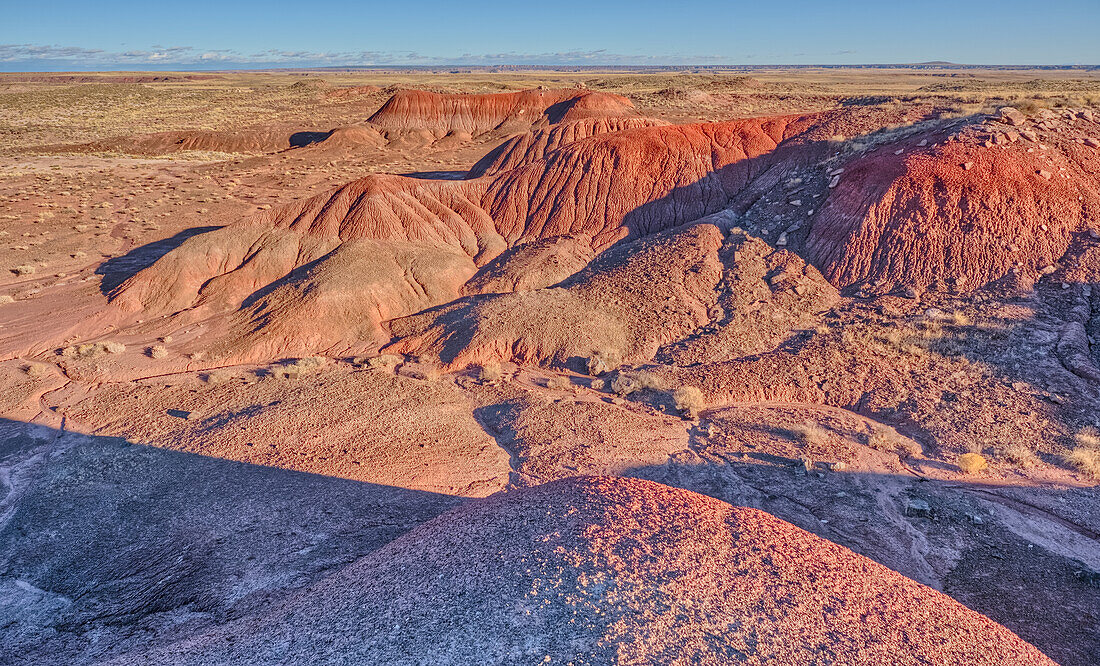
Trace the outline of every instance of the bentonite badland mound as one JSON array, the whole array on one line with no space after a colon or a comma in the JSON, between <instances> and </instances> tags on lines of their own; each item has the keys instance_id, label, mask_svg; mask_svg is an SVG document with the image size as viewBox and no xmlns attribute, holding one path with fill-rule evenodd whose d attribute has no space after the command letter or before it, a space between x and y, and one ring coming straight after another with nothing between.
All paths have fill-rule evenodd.
<instances>
[{"instance_id":1,"label":"bentonite badland mound","mask_svg":"<svg viewBox=\"0 0 1100 666\"><path fill-rule=\"evenodd\" d=\"M584 275L577 272L591 257L616 245L627 255L648 252L649 236L688 233L683 225L706 218L721 233L738 224L803 257L838 289L919 291L938 284L968 292L1002 279L1035 273L1059 259L1100 215L1100 175L1095 148L1050 141L1000 125L933 120L929 110L868 108L695 125L652 126L614 131L620 120L557 124L507 142L481 168L496 174L459 183L376 175L190 240L124 284L112 296L113 306L127 317L170 316L184 321L226 315L233 334L207 345L238 360L279 353L344 352L398 340L396 348L456 358L486 358L486 353L459 354L454 347L471 343L471 334L453 331L435 335L437 343L401 339L418 328L390 322L470 293L485 293L486 270L498 276L492 289L512 292L522 281L508 273L524 272L523 289L539 289L561 283L559 290L533 295L523 309L508 309L515 321L494 326L498 336L490 356L527 361L558 360L595 351L559 348L558 342L499 336L506 329L569 338L553 309L582 313L556 296L616 264L610 257ZM471 107L469 99L416 94L394 97L375 117L421 118L440 132L456 126L479 132L522 109L547 107L559 96L540 92L491 97L492 104ZM721 267L734 258L718 259L721 235L710 241L711 273L700 272L680 254L675 261L701 292L687 300L653 288L631 301L628 286L617 287L618 298L632 308L662 307L663 301L696 302L689 322L656 326L655 344L622 351L633 361L647 361L659 347L711 321ZM866 133L868 147L858 154L838 153L833 136ZM627 336L622 322L607 321L606 336ZM898 122L918 123L905 132L875 131ZM800 193L788 195L790 176L797 171ZM467 332L480 326L472 314L460 326ZM782 213L762 210L781 197ZM549 260L529 258L553 246ZM696 234L672 242L692 244ZM532 316L546 325L531 328Z\"/></svg>"},{"instance_id":2,"label":"bentonite badland mound","mask_svg":"<svg viewBox=\"0 0 1100 666\"><path fill-rule=\"evenodd\" d=\"M113 664L359 663L368 664L572 663L581 664L903 664L1034 665L1055 663L1008 630L943 595L875 563L758 510L740 508L700 495L637 479L578 477L496 496L449 512L328 576L281 603L208 632L184 638L166 648L113 660Z\"/></svg>"},{"instance_id":3,"label":"bentonite badland mound","mask_svg":"<svg viewBox=\"0 0 1100 666\"><path fill-rule=\"evenodd\" d=\"M555 123L592 117L626 116L637 115L630 100L619 95L583 90L549 90L539 89L486 95L456 94L444 94L415 90L398 91L370 118L370 122L384 130L423 129L438 132L462 131L476 136L512 123L523 128L536 123Z\"/></svg>"}]
</instances>

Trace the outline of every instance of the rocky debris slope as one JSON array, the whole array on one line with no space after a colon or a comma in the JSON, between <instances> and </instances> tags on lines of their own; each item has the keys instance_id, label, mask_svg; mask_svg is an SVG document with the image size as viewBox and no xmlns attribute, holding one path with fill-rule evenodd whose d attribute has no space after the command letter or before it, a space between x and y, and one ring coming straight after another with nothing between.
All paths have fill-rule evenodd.
<instances>
[{"instance_id":1,"label":"rocky debris slope","mask_svg":"<svg viewBox=\"0 0 1100 666\"><path fill-rule=\"evenodd\" d=\"M161 651L114 660L117 665L145 660L175 664L280 663L290 662L427 664L567 662L676 663L725 663L734 659L780 664L834 663L863 664L1054 664L1039 651L999 625L947 597L860 556L755 509L738 508L704 496L641 480L579 477L500 495L458 508L344 567L286 602L259 610L219 629L190 636Z\"/></svg>"},{"instance_id":2,"label":"rocky debris slope","mask_svg":"<svg viewBox=\"0 0 1100 666\"><path fill-rule=\"evenodd\" d=\"M718 256L723 237L714 225L698 225L686 230L661 233L608 250L579 273L554 287L528 292L471 297L390 323L390 328L397 340L386 351L436 357L453 367L504 360L577 367L595 351L607 351L637 362L650 359L662 345L679 339L707 322L716 298L714 289L723 272Z\"/></svg>"},{"instance_id":3,"label":"rocky debris slope","mask_svg":"<svg viewBox=\"0 0 1100 666\"><path fill-rule=\"evenodd\" d=\"M1038 271L1057 262L1067 252L1075 236L1100 227L1100 152L1081 143L1066 141L1060 132L1099 130L1097 124L1078 118L1060 131L1048 130L1021 116L1013 126L1007 120L968 125L949 133L939 129L915 134L842 163L833 189L813 221L806 244L807 255L835 285L901 285L921 289L941 283L969 292L1020 270Z\"/></svg>"}]
</instances>

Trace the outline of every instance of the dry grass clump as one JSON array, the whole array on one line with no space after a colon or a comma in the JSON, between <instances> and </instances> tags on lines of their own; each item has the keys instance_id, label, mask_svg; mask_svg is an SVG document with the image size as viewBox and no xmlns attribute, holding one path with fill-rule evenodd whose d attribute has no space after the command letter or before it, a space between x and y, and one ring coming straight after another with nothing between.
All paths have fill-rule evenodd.
<instances>
[{"instance_id":1,"label":"dry grass clump","mask_svg":"<svg viewBox=\"0 0 1100 666\"><path fill-rule=\"evenodd\" d=\"M1086 426L1078 431L1074 438L1077 445L1081 447L1100 450L1100 430L1093 426Z\"/></svg>"},{"instance_id":2,"label":"dry grass clump","mask_svg":"<svg viewBox=\"0 0 1100 666\"><path fill-rule=\"evenodd\" d=\"M210 384L220 384L230 380L235 376L233 372L226 370L212 370L200 375L200 379L204 382Z\"/></svg>"},{"instance_id":3,"label":"dry grass clump","mask_svg":"<svg viewBox=\"0 0 1100 666\"><path fill-rule=\"evenodd\" d=\"M664 390L664 385L660 378L648 371L639 371L635 372L621 372L611 379L610 385L611 391L618 395L624 396L640 390L650 390L659 391Z\"/></svg>"},{"instance_id":4,"label":"dry grass clump","mask_svg":"<svg viewBox=\"0 0 1100 666\"><path fill-rule=\"evenodd\" d=\"M973 323L965 313L955 312L919 320L913 323L887 327L863 325L846 327L841 333L841 339L844 345L874 349L887 353L921 357L932 353L944 356L961 356L971 333L965 329Z\"/></svg>"},{"instance_id":5,"label":"dry grass clump","mask_svg":"<svg viewBox=\"0 0 1100 666\"><path fill-rule=\"evenodd\" d=\"M922 452L918 444L900 434L892 428L886 427L881 427L873 430L867 438L867 445L876 450L897 455L902 459Z\"/></svg>"},{"instance_id":6,"label":"dry grass clump","mask_svg":"<svg viewBox=\"0 0 1100 666\"><path fill-rule=\"evenodd\" d=\"M589 358L587 364L587 373L592 376L599 376L617 369L622 363L621 354L614 350L603 350L594 352Z\"/></svg>"},{"instance_id":7,"label":"dry grass clump","mask_svg":"<svg viewBox=\"0 0 1100 666\"><path fill-rule=\"evenodd\" d=\"M119 354L125 351L126 348L124 344L112 341L103 341L105 342L86 343L79 345L67 347L61 350L60 355L66 358L94 358L106 354Z\"/></svg>"},{"instance_id":8,"label":"dry grass clump","mask_svg":"<svg viewBox=\"0 0 1100 666\"><path fill-rule=\"evenodd\" d=\"M166 347L162 345L155 345L148 348L146 352L149 357L155 359L162 359L168 357L168 351Z\"/></svg>"},{"instance_id":9,"label":"dry grass clump","mask_svg":"<svg viewBox=\"0 0 1100 666\"><path fill-rule=\"evenodd\" d=\"M1075 436L1075 441L1077 445L1063 456L1066 461L1091 478L1100 478L1100 431L1091 425L1080 430Z\"/></svg>"},{"instance_id":10,"label":"dry grass clump","mask_svg":"<svg viewBox=\"0 0 1100 666\"><path fill-rule=\"evenodd\" d=\"M381 355L370 357L358 357L352 360L354 364L372 370L385 371L392 372L403 360L401 356L390 354L381 354Z\"/></svg>"},{"instance_id":11,"label":"dry grass clump","mask_svg":"<svg viewBox=\"0 0 1100 666\"><path fill-rule=\"evenodd\" d=\"M574 385L568 377L558 375L550 377L547 381L547 388L554 390L570 391L574 389Z\"/></svg>"},{"instance_id":12,"label":"dry grass clump","mask_svg":"<svg viewBox=\"0 0 1100 666\"><path fill-rule=\"evenodd\" d=\"M434 365L419 365L411 369L407 372L409 377L425 381L438 381L443 375L442 369Z\"/></svg>"},{"instance_id":13,"label":"dry grass clump","mask_svg":"<svg viewBox=\"0 0 1100 666\"><path fill-rule=\"evenodd\" d=\"M0 304L6 304L14 302L16 300L10 295L5 294L0 296Z\"/></svg>"},{"instance_id":14,"label":"dry grass clump","mask_svg":"<svg viewBox=\"0 0 1100 666\"><path fill-rule=\"evenodd\" d=\"M999 457L1016 466L1023 469L1029 469L1037 466L1040 462L1033 449L1025 444L1019 443L1015 443L1007 446L1000 451Z\"/></svg>"},{"instance_id":15,"label":"dry grass clump","mask_svg":"<svg viewBox=\"0 0 1100 666\"><path fill-rule=\"evenodd\" d=\"M494 363L483 364L478 370L478 379L482 384L495 385L500 383L503 379L503 371L499 363Z\"/></svg>"},{"instance_id":16,"label":"dry grass clump","mask_svg":"<svg viewBox=\"0 0 1100 666\"><path fill-rule=\"evenodd\" d=\"M815 445L824 443L828 437L828 431L817 424L808 421L794 426L789 429L790 434L807 445Z\"/></svg>"},{"instance_id":17,"label":"dry grass clump","mask_svg":"<svg viewBox=\"0 0 1100 666\"><path fill-rule=\"evenodd\" d=\"M706 406L703 394L701 390L694 386L684 386L676 389L672 394L673 403L676 409L689 418L695 418Z\"/></svg>"},{"instance_id":18,"label":"dry grass clump","mask_svg":"<svg viewBox=\"0 0 1100 666\"><path fill-rule=\"evenodd\" d=\"M327 362L327 358L314 356L289 360L269 368L270 376L276 379L296 379L302 376L320 370Z\"/></svg>"},{"instance_id":19,"label":"dry grass clump","mask_svg":"<svg viewBox=\"0 0 1100 666\"><path fill-rule=\"evenodd\" d=\"M16 266L10 269L12 273L18 276L30 275L35 273L37 269L36 266L29 264L25 264Z\"/></svg>"},{"instance_id":20,"label":"dry grass clump","mask_svg":"<svg viewBox=\"0 0 1100 666\"><path fill-rule=\"evenodd\" d=\"M25 365L22 369L25 374L33 378L40 378L48 375L50 371L50 367L48 364L32 362Z\"/></svg>"},{"instance_id":21,"label":"dry grass clump","mask_svg":"<svg viewBox=\"0 0 1100 666\"><path fill-rule=\"evenodd\" d=\"M985 457L978 453L971 452L962 454L957 458L956 463L960 470L968 474L972 474L983 471L988 468L988 463Z\"/></svg>"},{"instance_id":22,"label":"dry grass clump","mask_svg":"<svg viewBox=\"0 0 1100 666\"><path fill-rule=\"evenodd\" d=\"M1032 115L1047 107L1044 99L1036 97L1031 98L1017 99L1010 102L1009 105L1015 108L1026 115Z\"/></svg>"}]
</instances>

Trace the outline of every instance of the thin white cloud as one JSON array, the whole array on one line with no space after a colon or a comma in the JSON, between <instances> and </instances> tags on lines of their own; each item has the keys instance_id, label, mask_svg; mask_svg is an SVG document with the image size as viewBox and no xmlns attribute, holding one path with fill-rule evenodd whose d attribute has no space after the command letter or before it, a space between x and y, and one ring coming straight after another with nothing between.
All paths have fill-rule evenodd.
<instances>
[{"instance_id":1,"label":"thin white cloud","mask_svg":"<svg viewBox=\"0 0 1100 666\"><path fill-rule=\"evenodd\" d=\"M302 50L270 49L256 53L245 53L230 49L199 50L190 46L154 46L147 50L110 51L70 46L20 44L0 44L0 62L24 62L55 61L90 67L108 67L112 65L138 66L144 63L152 65L208 65L212 63L230 63L234 65L311 66L419 65L423 66L528 64L535 65L607 64L719 64L730 60L722 56L673 54L655 55L619 54L602 50L575 50L539 53L507 52L483 54L466 53L452 57L427 56L414 52L388 52L367 50L342 52L325 52Z\"/></svg>"}]
</instances>

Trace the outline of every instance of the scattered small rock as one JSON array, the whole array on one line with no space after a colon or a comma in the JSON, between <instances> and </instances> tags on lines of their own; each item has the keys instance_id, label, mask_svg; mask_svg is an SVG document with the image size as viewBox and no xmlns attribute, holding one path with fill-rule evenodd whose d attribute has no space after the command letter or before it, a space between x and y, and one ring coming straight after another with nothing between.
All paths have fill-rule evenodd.
<instances>
[{"instance_id":1,"label":"scattered small rock","mask_svg":"<svg viewBox=\"0 0 1100 666\"><path fill-rule=\"evenodd\" d=\"M905 511L905 516L933 518L933 509L927 501L919 498L910 498L907 503Z\"/></svg>"}]
</instances>

